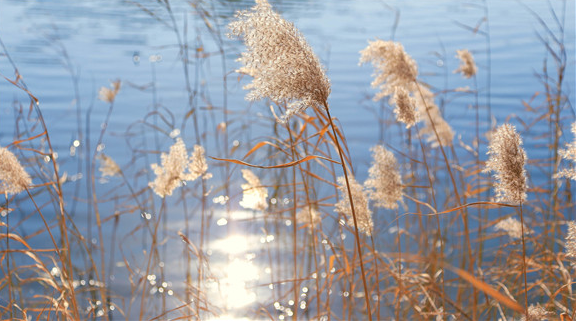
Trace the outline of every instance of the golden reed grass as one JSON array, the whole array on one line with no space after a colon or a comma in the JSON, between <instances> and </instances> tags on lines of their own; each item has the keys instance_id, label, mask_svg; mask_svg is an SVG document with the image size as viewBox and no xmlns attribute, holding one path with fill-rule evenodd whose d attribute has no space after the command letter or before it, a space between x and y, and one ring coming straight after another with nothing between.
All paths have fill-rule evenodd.
<instances>
[{"instance_id":1,"label":"golden reed grass","mask_svg":"<svg viewBox=\"0 0 576 321\"><path fill-rule=\"evenodd\" d=\"M360 63L373 63L375 100L386 99L382 106L391 110L399 124L382 119L380 123L398 127L407 138L406 146L386 148L386 142L371 148L371 164L356 163L354 148L348 148L342 129L335 126L327 104L331 85L318 58L297 28L274 11L266 0L258 0L253 8L239 12L228 26L232 37L241 38L246 45L239 71L252 77L246 98L250 101L270 99L284 114L278 119L286 128L246 154L268 153L271 168L264 185L252 170L241 168L245 182L234 185L227 167L223 179L207 190L204 180L211 178L203 146L206 136L195 123L196 144L190 153L183 138L176 138L166 153L157 141L147 140L146 131L127 133L131 142L141 139L142 145L131 145L134 159L145 159L145 167L136 162L124 168L135 176L128 178L112 157L101 152L102 132L92 158L100 161L100 177L121 176L123 180L102 195L92 171L88 207L113 202L114 214L98 216L98 237L85 237L64 207L64 195L56 193L59 182L74 183L53 173L43 177L46 152L41 148L30 150L38 155L26 159L27 168L37 184L27 200L17 194L32 186L32 179L11 152L0 147L0 191L9 196L0 207L3 216L12 214L14 208L27 208L26 201L33 202L38 213L50 208L51 202L61 206L62 219L47 222L39 236L57 223L74 237L74 248L64 239L49 250L63 255L52 270L43 261L53 264L54 258L33 248L21 253L11 245L28 245L12 226L6 225L3 271L16 277L0 279L0 289L10 289L10 304L15 304L16 293L28 284L45 283L41 296L19 299L20 308L2 307L2 312L47 315L61 319L130 318L132 305L141 294L140 319L202 319L226 317L227 308L211 301L210 288L226 286L204 244L210 237L209 227L221 204L232 210L228 188L242 193L238 206L265 214L259 231L278 240L261 248L270 273L258 280L257 286L271 290L271 295L252 307L238 309L253 318L336 319L423 319L452 320L509 319L537 320L574 315L571 273L566 264L576 265L576 224L570 220L571 202L570 179L576 179L572 162L576 162L576 141L557 152L569 164L549 178L566 179L566 191L550 191L542 184L528 190L527 166L550 160L532 160L529 165L519 132L510 124L501 125L490 137L485 172L494 172L494 202L487 199L493 181L482 175L479 133L477 149L458 139L438 106L443 92L418 80L418 65L398 42L374 40L361 52ZM186 227L175 239L184 245L186 276L179 289L168 284L167 247L171 252L175 231L166 226L166 213L184 213ZM116 230L124 230L123 216L139 212L143 222L127 231L121 242L141 233L145 256L142 260L115 241ZM155 130L154 135L174 139L177 125L169 122L171 111L156 107L142 122ZM111 288L104 271L124 266L129 277L131 297L124 302ZM552 218L567 229L567 235L552 233L551 248L541 242L551 220L541 220L540 211L546 211L548 195L558 195ZM460 66L454 71L475 80L478 68L469 50L457 50ZM100 90L98 99L113 105L120 88L119 80ZM479 207L478 215L470 217L486 228L473 232L456 221L461 215L465 225L470 207ZM344 175L340 178L333 164L304 156L318 154L329 161L336 147ZM236 132L240 117L219 123L215 140L221 139L220 133ZM104 255L104 238L101 227L113 223L111 250ZM14 267L13 257L22 253L35 262L35 267ZM80 263L68 264L67 253L81 253L85 256L85 268ZM200 228L188 228L188 217L201 210ZM475 154L477 162L459 161L459 148ZM501 216L509 207L519 209L520 221L508 215ZM357 248L350 249L344 238L352 231ZM91 277L92 287L79 287L79 278ZM192 51L178 38L185 61ZM397 249L388 245L388 234L396 234ZM198 282L192 281L191 266L198 265ZM191 98L191 116L201 113ZM281 245L293 243L293 258ZM454 184L452 191L442 183L450 177ZM412 142L412 133L417 133L420 150ZM227 156L241 151L235 147L222 153ZM196 62L201 62L202 50L196 49ZM522 240L522 254L515 247L518 239ZM229 231L237 228L228 215ZM80 310L73 306L75 298L80 298ZM525 225L522 206L530 218ZM467 245L454 240L464 235ZM525 293L525 305L516 302ZM368 176L363 185L355 179ZM118 247L123 257L113 257ZM36 207L35 197L45 202ZM281 169L291 166L292 175ZM204 20L216 17L203 13ZM20 276L35 271L28 279ZM162 198L155 206L155 194ZM128 187L127 195L117 192ZM442 148L453 152L449 158ZM213 195L213 208L207 200ZM86 243L98 240L100 246ZM428 219L437 219L436 227ZM293 272L285 266L293 263ZM367 173L358 172L366 165ZM250 123L241 131L249 131Z\"/></svg>"}]
</instances>

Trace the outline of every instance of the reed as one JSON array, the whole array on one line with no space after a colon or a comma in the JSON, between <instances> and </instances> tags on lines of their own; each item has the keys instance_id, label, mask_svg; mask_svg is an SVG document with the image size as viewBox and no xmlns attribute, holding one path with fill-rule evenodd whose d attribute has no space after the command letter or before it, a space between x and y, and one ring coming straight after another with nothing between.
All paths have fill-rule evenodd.
<instances>
[{"instance_id":1,"label":"reed","mask_svg":"<svg viewBox=\"0 0 576 321\"><path fill-rule=\"evenodd\" d=\"M131 5L171 32L173 44L148 57L149 76L140 83L114 81L85 97L80 89L83 80L61 41L52 40L72 81L75 125L70 141L52 141L50 133L58 128L45 120L42 102L27 86L8 49L0 40L0 61L13 69L12 77L2 70L6 87L14 93L14 134L0 128L0 244L0 319L113 320L206 320L247 319L292 320L575 320L574 271L576 264L576 228L573 184L576 179L576 125L567 90L567 61L564 40L565 19L554 10L552 27L529 9L547 37L541 37L547 54L539 79L544 89L523 103L527 111L492 121L491 90L491 42L488 2L473 5L482 16L477 26L457 25L483 37L469 49L435 52L433 65L415 61L398 40L371 40L359 54L359 63L373 65L372 94L353 109L375 115L360 126L379 125L381 135L368 133L364 152L344 129L352 128L335 103L328 71L301 31L281 15L282 5L262 0L226 19L218 2L195 0L183 7L168 0ZM160 71L168 71L181 83L185 101L181 108L164 105L167 88L159 85ZM128 127L117 130L116 113L131 104L130 94L148 98ZM450 124L465 104L471 106L470 131L458 132ZM229 94L243 94L247 103L229 101ZM401 26L398 11L391 38ZM448 88L456 78L467 87ZM230 57L239 57L234 69Z\"/></svg>"}]
</instances>

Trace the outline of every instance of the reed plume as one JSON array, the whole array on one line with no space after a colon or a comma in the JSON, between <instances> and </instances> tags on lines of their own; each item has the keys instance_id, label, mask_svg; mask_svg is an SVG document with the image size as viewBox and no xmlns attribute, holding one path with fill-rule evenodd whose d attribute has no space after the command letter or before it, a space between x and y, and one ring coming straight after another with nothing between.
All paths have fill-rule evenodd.
<instances>
[{"instance_id":1,"label":"reed plume","mask_svg":"<svg viewBox=\"0 0 576 321\"><path fill-rule=\"evenodd\" d=\"M428 89L424 86L420 85L418 90L421 94L421 99L416 99L416 108L420 119L424 121L424 125L420 132L422 134L427 136L427 142L431 143L431 147L437 147L441 144L444 146L451 146L454 138L454 132L449 124L444 119L439 108L434 101L435 95ZM438 137L436 135L434 129L436 130ZM428 118L427 112L430 116Z\"/></svg>"},{"instance_id":2,"label":"reed plume","mask_svg":"<svg viewBox=\"0 0 576 321\"><path fill-rule=\"evenodd\" d=\"M527 158L526 154L522 146L522 141L520 136L516 131L515 127L509 124L504 124L497 129L490 142L488 154L490 157L486 164L485 172L493 171L496 179L495 190L496 193L495 198L497 202L507 202L513 204L520 204L526 200L527 180L525 166Z\"/></svg>"},{"instance_id":3,"label":"reed plume","mask_svg":"<svg viewBox=\"0 0 576 321\"><path fill-rule=\"evenodd\" d=\"M520 320L523 321L540 321L549 320L553 318L555 314L551 312L546 310L545 308L538 304L539 305L530 305L528 308L528 313L526 316L522 316Z\"/></svg>"},{"instance_id":4,"label":"reed plume","mask_svg":"<svg viewBox=\"0 0 576 321\"><path fill-rule=\"evenodd\" d=\"M369 236L372 235L373 229L372 212L369 207L369 203L368 198L361 185L357 182L353 176L349 176L349 184L353 200L357 223L358 230ZM345 178L342 176L338 178L339 187L338 188L341 194L341 198L338 203L335 204L335 212L345 215L348 218L347 225L354 226L353 218L350 212L351 209L350 200Z\"/></svg>"},{"instance_id":5,"label":"reed plume","mask_svg":"<svg viewBox=\"0 0 576 321\"><path fill-rule=\"evenodd\" d=\"M457 50L457 55L456 57L460 59L460 64L458 69L454 70L454 74L455 73L461 72L465 78L470 78L475 75L477 71L477 67L475 63L474 59L471 53L466 49L462 50Z\"/></svg>"},{"instance_id":6,"label":"reed plume","mask_svg":"<svg viewBox=\"0 0 576 321\"><path fill-rule=\"evenodd\" d=\"M33 183L29 175L20 163L15 155L6 148L0 147L0 192L8 194L17 194L23 191Z\"/></svg>"},{"instance_id":7,"label":"reed plume","mask_svg":"<svg viewBox=\"0 0 576 321\"><path fill-rule=\"evenodd\" d=\"M416 106L414 98L411 97L409 92L403 87L395 87L394 94L392 98L389 103L395 105L394 114L395 112L397 121L405 124L407 129L413 126L418 122L419 118L416 112Z\"/></svg>"},{"instance_id":8,"label":"reed plume","mask_svg":"<svg viewBox=\"0 0 576 321\"><path fill-rule=\"evenodd\" d=\"M119 91L121 86L121 84L120 80L115 80L117 81L111 82L111 88L103 87L99 90L99 96L98 98L103 101L109 103L113 103L115 99L115 98Z\"/></svg>"},{"instance_id":9,"label":"reed plume","mask_svg":"<svg viewBox=\"0 0 576 321\"><path fill-rule=\"evenodd\" d=\"M246 96L246 100L253 101L268 98L280 105L286 105L287 109L286 113L278 120L285 123L291 116L300 112L313 105L320 107L324 105L330 93L330 83L319 60L300 32L292 23L285 20L278 14L272 10L271 5L265 0L257 0L256 5L249 10L236 12L236 20L227 25L230 31L229 36L243 39L247 48L239 60L244 66L237 71L253 76L253 81L245 89L251 90Z\"/></svg>"},{"instance_id":10,"label":"reed plume","mask_svg":"<svg viewBox=\"0 0 576 321\"><path fill-rule=\"evenodd\" d=\"M99 156L100 164L99 170L102 174L102 176L115 176L119 174L121 170L117 163L111 158L108 156L104 154L100 154Z\"/></svg>"},{"instance_id":11,"label":"reed plume","mask_svg":"<svg viewBox=\"0 0 576 321\"><path fill-rule=\"evenodd\" d=\"M573 142L566 144L566 149L560 149L558 152L561 157L569 161L572 161L574 167L569 169L564 169L558 172L555 176L556 178L560 178L564 177L572 180L576 180L576 122L572 123L571 131L574 136Z\"/></svg>"},{"instance_id":12,"label":"reed plume","mask_svg":"<svg viewBox=\"0 0 576 321\"><path fill-rule=\"evenodd\" d=\"M311 205L306 205L298 212L296 218L297 222L303 224L307 225L310 231L314 229L322 220L321 213L315 208Z\"/></svg>"},{"instance_id":13,"label":"reed plume","mask_svg":"<svg viewBox=\"0 0 576 321\"><path fill-rule=\"evenodd\" d=\"M243 177L247 182L247 184L242 184L241 186L243 190L243 198L240 202L241 206L247 209L250 209L263 211L268 208L267 198L268 196L268 192L267 188L263 187L259 179L251 170L247 169L242 169L242 173Z\"/></svg>"},{"instance_id":14,"label":"reed plume","mask_svg":"<svg viewBox=\"0 0 576 321\"><path fill-rule=\"evenodd\" d=\"M523 230L525 234L532 234L533 232L525 226L523 227L521 222L514 218L510 217L501 221L494 225L494 229L498 231L503 231L507 233L510 238L517 239L521 239Z\"/></svg>"},{"instance_id":15,"label":"reed plume","mask_svg":"<svg viewBox=\"0 0 576 321\"><path fill-rule=\"evenodd\" d=\"M364 183L369 199L375 202L374 206L390 209L398 209L398 202L402 202L403 188L402 179L398 169L398 164L394 154L382 146L378 146L371 148L373 158L372 165L369 170L369 177Z\"/></svg>"},{"instance_id":16,"label":"reed plume","mask_svg":"<svg viewBox=\"0 0 576 321\"><path fill-rule=\"evenodd\" d=\"M205 151L203 147L199 145L195 145L193 151L189 160L188 169L189 173L186 180L193 181L199 177L202 177L202 179L208 179L212 177L212 174L207 172L208 166L205 156Z\"/></svg>"},{"instance_id":17,"label":"reed plume","mask_svg":"<svg viewBox=\"0 0 576 321\"><path fill-rule=\"evenodd\" d=\"M181 138L177 138L176 142L170 147L169 154L162 153L161 158L161 166L157 164L152 164L151 167L157 177L154 181L148 184L153 189L155 193L161 197L172 195L173 190L180 186L185 181L193 181L204 174L204 178L209 178L212 174L205 174L208 168L204 155L204 149L197 144L192 155L189 159L185 144Z\"/></svg>"},{"instance_id":18,"label":"reed plume","mask_svg":"<svg viewBox=\"0 0 576 321\"><path fill-rule=\"evenodd\" d=\"M384 97L394 94L396 87L401 87L411 92L415 90L415 82L418 75L417 63L405 52L402 44L391 41L376 40L370 41L368 46L360 52L361 55L359 65L366 63L371 62L374 68L374 79L371 84L373 88L379 88L380 92L375 95L374 100L377 101Z\"/></svg>"}]
</instances>

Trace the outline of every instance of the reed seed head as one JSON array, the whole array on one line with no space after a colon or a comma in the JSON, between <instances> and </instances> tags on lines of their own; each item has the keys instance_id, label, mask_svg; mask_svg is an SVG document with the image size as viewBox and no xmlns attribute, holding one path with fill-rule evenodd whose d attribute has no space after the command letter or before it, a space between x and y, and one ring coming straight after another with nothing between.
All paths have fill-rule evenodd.
<instances>
[{"instance_id":1,"label":"reed seed head","mask_svg":"<svg viewBox=\"0 0 576 321\"><path fill-rule=\"evenodd\" d=\"M256 5L249 10L236 12L236 20L227 25L230 31L229 36L243 38L247 49L238 60L244 65L238 70L255 78L245 89L251 90L245 98L250 101L259 100L266 97L278 104L285 104L287 108L287 113L280 118L280 122L286 122L291 116L300 112L313 105L320 106L324 105L330 93L330 83L319 60L300 32L292 23L285 20L278 14L272 10L271 5L265 0L257 0Z\"/></svg>"},{"instance_id":2,"label":"reed seed head","mask_svg":"<svg viewBox=\"0 0 576 321\"><path fill-rule=\"evenodd\" d=\"M526 154L522 146L522 141L520 136L516 131L515 127L509 124L505 124L497 128L490 141L488 154L490 157L486 164L485 172L495 172L494 176L496 180L495 187L496 196L495 199L499 202L507 202L513 204L519 204L526 200L527 196L527 180L525 166L527 158Z\"/></svg>"},{"instance_id":3,"label":"reed seed head","mask_svg":"<svg viewBox=\"0 0 576 321\"><path fill-rule=\"evenodd\" d=\"M205 151L203 147L199 145L195 145L194 150L191 155L189 160L188 169L189 173L186 180L193 181L199 177L202 177L202 179L208 179L212 177L212 173L207 173L208 165L205 156Z\"/></svg>"},{"instance_id":4,"label":"reed seed head","mask_svg":"<svg viewBox=\"0 0 576 321\"><path fill-rule=\"evenodd\" d=\"M422 134L427 136L427 142L431 143L431 147L438 147L440 143L444 146L451 146L454 138L454 132L449 124L445 121L439 108L434 101L435 95L428 89L424 86L420 84L418 91L415 95L417 95L416 102L416 107L419 117L419 119L424 121L424 125L420 132ZM434 127L439 136L437 137L434 131Z\"/></svg>"},{"instance_id":5,"label":"reed seed head","mask_svg":"<svg viewBox=\"0 0 576 321\"><path fill-rule=\"evenodd\" d=\"M311 231L321 222L322 218L320 212L315 208L311 205L306 205L298 212L296 218L297 222L306 225Z\"/></svg>"},{"instance_id":6,"label":"reed seed head","mask_svg":"<svg viewBox=\"0 0 576 321\"><path fill-rule=\"evenodd\" d=\"M528 308L528 315L526 316L522 316L521 321L540 321L549 320L554 317L554 313L548 311L543 307L541 305L537 304L538 305L530 305Z\"/></svg>"},{"instance_id":7,"label":"reed seed head","mask_svg":"<svg viewBox=\"0 0 576 321\"><path fill-rule=\"evenodd\" d=\"M348 175L351 192L354 204L355 213L359 231L364 233L369 236L373 233L373 229L372 212L369 207L368 198L361 185L350 175ZM339 188L341 198L339 202L335 204L335 211L346 216L348 226L355 227L351 210L350 200L346 183L345 177L338 177Z\"/></svg>"},{"instance_id":8,"label":"reed seed head","mask_svg":"<svg viewBox=\"0 0 576 321\"><path fill-rule=\"evenodd\" d=\"M564 178L562 177L568 178L572 180L576 180L576 122L572 123L571 131L574 136L573 142L566 144L566 149L559 149L559 155L564 159L573 162L573 168L565 169L558 172L555 176L555 178Z\"/></svg>"},{"instance_id":9,"label":"reed seed head","mask_svg":"<svg viewBox=\"0 0 576 321\"><path fill-rule=\"evenodd\" d=\"M384 41L378 39L374 41L368 41L369 45L361 51L360 64L371 62L374 68L374 79L371 84L373 88L379 88L380 92L375 95L374 100L377 101L384 97L394 94L396 87L402 87L410 92L415 90L415 82L418 75L417 64L404 50L403 46L399 43L391 41Z\"/></svg>"},{"instance_id":10,"label":"reed seed head","mask_svg":"<svg viewBox=\"0 0 576 321\"><path fill-rule=\"evenodd\" d=\"M268 193L267 188L263 187L259 179L251 170L247 169L242 169L242 173L243 177L247 182L247 184L242 184L241 186L243 190L243 198L240 203L243 208L263 211L267 209L268 205L267 201Z\"/></svg>"},{"instance_id":11,"label":"reed seed head","mask_svg":"<svg viewBox=\"0 0 576 321\"><path fill-rule=\"evenodd\" d=\"M398 169L398 164L394 154L382 146L375 146L371 149L373 158L372 165L369 170L369 178L365 181L364 185L367 191L369 199L375 202L374 206L390 209L398 209L398 202L402 202L403 190L402 179Z\"/></svg>"},{"instance_id":12,"label":"reed seed head","mask_svg":"<svg viewBox=\"0 0 576 321\"><path fill-rule=\"evenodd\" d=\"M474 59L471 53L466 49L462 50L457 50L457 55L456 57L460 59L460 64L458 69L454 70L454 74L455 73L461 72L465 78L470 78L475 75L477 71L477 67L475 63Z\"/></svg>"},{"instance_id":13,"label":"reed seed head","mask_svg":"<svg viewBox=\"0 0 576 321\"><path fill-rule=\"evenodd\" d=\"M407 129L415 125L418 120L416 112L415 100L411 97L409 92L403 87L395 87L393 96L389 103L395 105L394 114L395 112L397 121L401 122L405 124Z\"/></svg>"},{"instance_id":14,"label":"reed seed head","mask_svg":"<svg viewBox=\"0 0 576 321\"><path fill-rule=\"evenodd\" d=\"M189 158L185 144L181 138L177 138L176 142L171 146L168 154L162 153L161 158L161 166L152 163L151 167L156 175L156 179L148 185L161 197L172 195L173 190L181 185L185 181L193 181L202 175L204 179L210 178L212 174L206 173L208 166L204 157L204 150L201 146L196 145L191 157Z\"/></svg>"},{"instance_id":15,"label":"reed seed head","mask_svg":"<svg viewBox=\"0 0 576 321\"><path fill-rule=\"evenodd\" d=\"M6 148L0 147L0 192L11 194L17 194L23 191L33 183L29 175L20 163L15 155Z\"/></svg>"},{"instance_id":16,"label":"reed seed head","mask_svg":"<svg viewBox=\"0 0 576 321\"><path fill-rule=\"evenodd\" d=\"M507 233L510 238L515 239L521 239L522 235L522 226L521 222L514 218L510 217L501 221L494 225L494 229L498 231L503 231ZM524 235L532 234L534 232L529 229L524 225Z\"/></svg>"},{"instance_id":17,"label":"reed seed head","mask_svg":"<svg viewBox=\"0 0 576 321\"><path fill-rule=\"evenodd\" d=\"M121 84L120 80L115 80L117 81L111 82L111 88L103 87L102 86L99 92L99 99L105 102L109 103L113 103L117 94L120 90Z\"/></svg>"},{"instance_id":18,"label":"reed seed head","mask_svg":"<svg viewBox=\"0 0 576 321\"><path fill-rule=\"evenodd\" d=\"M108 156L104 154L99 154L100 164L99 171L102 172L102 176L115 176L119 174L121 170L117 163L111 158Z\"/></svg>"}]
</instances>

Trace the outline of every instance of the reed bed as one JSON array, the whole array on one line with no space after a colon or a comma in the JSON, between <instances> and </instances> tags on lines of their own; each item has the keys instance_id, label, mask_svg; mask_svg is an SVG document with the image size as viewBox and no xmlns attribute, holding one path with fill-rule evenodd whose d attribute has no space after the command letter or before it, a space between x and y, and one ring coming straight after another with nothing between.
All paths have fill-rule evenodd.
<instances>
[{"instance_id":1,"label":"reed bed","mask_svg":"<svg viewBox=\"0 0 576 321\"><path fill-rule=\"evenodd\" d=\"M525 114L494 119L490 101L490 34L487 3L477 5L484 16L478 27L460 26L484 37L487 49L479 55L464 48L451 54L460 64L449 77L461 77L471 84L465 88L447 88L425 81L419 65L397 40L368 39L358 56L359 68L373 68L371 107L376 111L381 132L395 131L401 138L390 142L374 137L369 168L362 173L339 118L340 110L330 108L332 89L326 69L302 33L266 0L259 0L227 21L215 12L214 2L193 1L188 9L211 39L190 39L191 28L167 1L133 5L173 32L188 103L177 111L158 102L154 67L162 61L160 56L151 57L151 83L140 85L116 80L99 88L98 99L83 110L78 90L78 75L63 46L60 51L74 84L77 129L66 153L58 152L50 138L51 127L44 121L42 103L29 88L1 41L2 54L13 70L1 73L19 98L13 102L14 132L11 142L0 147L0 246L1 250L0 311L1 319L74 320L102 319L177 320L183 319L430 320L575 320L576 223L573 185L576 178L576 120L566 88L575 85L565 78L569 63L564 44L564 20L559 17L551 27L532 11L546 36L541 38L548 54L539 77L543 90L524 100ZM108 130L119 100L128 89L150 97L150 104L121 133ZM474 139L466 142L451 125L446 101L461 96L474 108ZM202 78L209 61L217 61L222 72L221 91L214 99ZM246 111L230 111L227 95L236 86L246 90ZM116 144L122 144L124 155L114 155L107 145ZM525 140L536 141L541 151L523 149ZM253 137L255 127L266 127L271 134ZM206 53L204 41L212 41L218 50ZM235 69L226 60L230 54L239 57ZM486 86L478 84L477 75L488 73ZM546 132L534 134L532 128L546 128ZM552 11L558 17L567 13Z\"/></svg>"}]
</instances>

